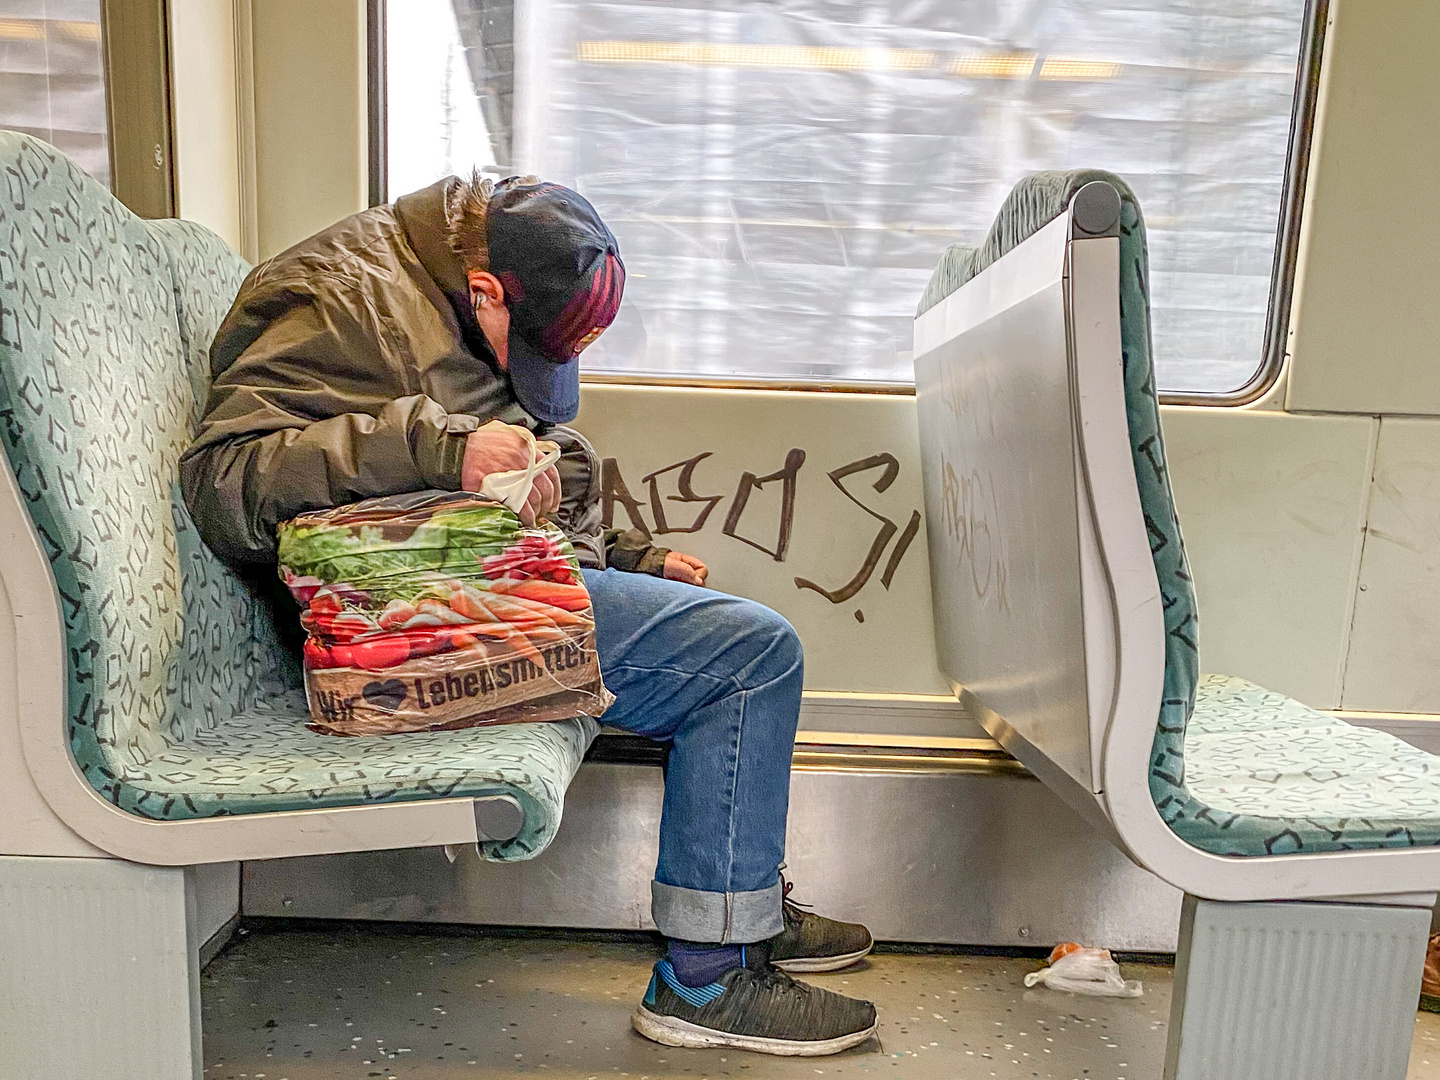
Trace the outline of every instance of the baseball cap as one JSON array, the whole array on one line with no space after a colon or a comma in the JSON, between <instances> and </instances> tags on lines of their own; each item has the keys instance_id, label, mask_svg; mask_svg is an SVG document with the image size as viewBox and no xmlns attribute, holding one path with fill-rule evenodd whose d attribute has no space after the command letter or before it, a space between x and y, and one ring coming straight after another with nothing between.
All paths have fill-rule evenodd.
<instances>
[{"instance_id":1,"label":"baseball cap","mask_svg":"<svg viewBox=\"0 0 1440 1080\"><path fill-rule=\"evenodd\" d=\"M486 211L490 270L502 283L510 316L508 362L511 385L520 404L535 418L552 424L572 421L579 410L579 354L612 323L621 304L625 275L616 240L591 204L579 193L554 183L511 177L495 185Z\"/></svg>"}]
</instances>

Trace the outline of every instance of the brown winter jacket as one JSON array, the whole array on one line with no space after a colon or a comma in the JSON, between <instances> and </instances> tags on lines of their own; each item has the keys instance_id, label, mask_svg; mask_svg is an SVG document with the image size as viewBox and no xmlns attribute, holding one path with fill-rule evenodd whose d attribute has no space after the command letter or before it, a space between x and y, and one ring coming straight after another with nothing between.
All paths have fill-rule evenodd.
<instances>
[{"instance_id":1,"label":"brown winter jacket","mask_svg":"<svg viewBox=\"0 0 1440 1080\"><path fill-rule=\"evenodd\" d=\"M583 564L646 572L659 574L666 554L637 532L605 535L601 524L599 462L586 440L569 428L541 426L519 406L476 321L462 264L447 243L445 199L452 178L388 204L355 214L253 269L210 347L212 386L198 436L179 462L184 499L205 542L232 563L274 563L277 524L300 513L373 497L429 489L458 490L466 435L491 419L528 426L561 446L562 506L554 518L575 544Z\"/></svg>"}]
</instances>

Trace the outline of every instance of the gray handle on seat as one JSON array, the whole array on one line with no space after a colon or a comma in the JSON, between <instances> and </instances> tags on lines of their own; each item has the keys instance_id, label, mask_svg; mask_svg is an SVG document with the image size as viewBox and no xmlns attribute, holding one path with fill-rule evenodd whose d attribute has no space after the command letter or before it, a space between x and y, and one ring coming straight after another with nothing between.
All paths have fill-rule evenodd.
<instances>
[{"instance_id":1,"label":"gray handle on seat","mask_svg":"<svg viewBox=\"0 0 1440 1080\"><path fill-rule=\"evenodd\" d=\"M512 839L519 834L525 824L525 813L519 802L510 794L475 798L474 805L477 839L481 841L503 841Z\"/></svg>"},{"instance_id":2,"label":"gray handle on seat","mask_svg":"<svg viewBox=\"0 0 1440 1080\"><path fill-rule=\"evenodd\" d=\"M1116 236L1119 232L1121 201L1118 193L1110 183L1097 179L1085 185L1076 192L1071 201L1073 236L1094 237Z\"/></svg>"}]
</instances>

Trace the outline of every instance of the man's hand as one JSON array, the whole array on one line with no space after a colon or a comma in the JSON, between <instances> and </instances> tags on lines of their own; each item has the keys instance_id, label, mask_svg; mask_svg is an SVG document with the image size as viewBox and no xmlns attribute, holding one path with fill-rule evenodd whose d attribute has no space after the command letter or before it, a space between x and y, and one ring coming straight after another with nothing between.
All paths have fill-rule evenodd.
<instances>
[{"instance_id":1,"label":"man's hand","mask_svg":"<svg viewBox=\"0 0 1440 1080\"><path fill-rule=\"evenodd\" d=\"M485 475L527 469L531 463L530 448L520 428L510 425L492 423L468 435L461 473L462 490L480 492ZM519 514L523 524L533 528L538 518L544 518L556 512L560 504L561 488L558 470L552 466L537 475L525 507Z\"/></svg>"},{"instance_id":2,"label":"man's hand","mask_svg":"<svg viewBox=\"0 0 1440 1080\"><path fill-rule=\"evenodd\" d=\"M687 554L671 551L666 556L663 569L665 578L703 587L708 576L708 569L702 561Z\"/></svg>"}]
</instances>

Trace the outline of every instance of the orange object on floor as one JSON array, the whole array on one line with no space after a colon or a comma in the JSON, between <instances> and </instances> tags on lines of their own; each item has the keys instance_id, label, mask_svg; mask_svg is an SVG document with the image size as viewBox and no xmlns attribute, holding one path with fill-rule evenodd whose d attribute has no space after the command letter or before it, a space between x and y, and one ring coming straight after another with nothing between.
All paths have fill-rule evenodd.
<instances>
[{"instance_id":1,"label":"orange object on floor","mask_svg":"<svg viewBox=\"0 0 1440 1080\"><path fill-rule=\"evenodd\" d=\"M1075 942L1066 942L1056 946L1052 951L1047 963L1053 964L1064 956L1080 951L1085 947L1080 944Z\"/></svg>"}]
</instances>

